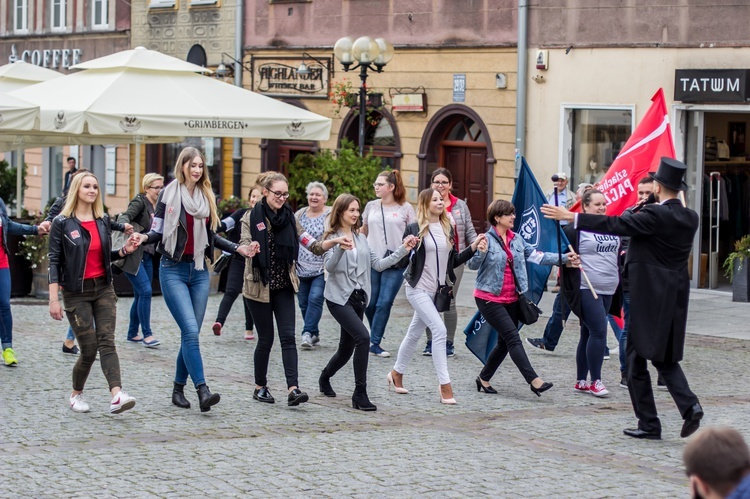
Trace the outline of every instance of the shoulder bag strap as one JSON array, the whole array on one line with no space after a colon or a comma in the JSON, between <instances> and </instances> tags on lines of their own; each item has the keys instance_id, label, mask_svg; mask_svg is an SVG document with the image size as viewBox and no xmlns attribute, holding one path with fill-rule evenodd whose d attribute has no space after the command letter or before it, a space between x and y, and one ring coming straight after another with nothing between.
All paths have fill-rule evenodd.
<instances>
[{"instance_id":1,"label":"shoulder bag strap","mask_svg":"<svg viewBox=\"0 0 750 499\"><path fill-rule=\"evenodd\" d=\"M387 246L388 242L387 241L387 236L385 227L385 223L384 210L381 201L380 205L380 209L382 218L383 225L384 239L385 237L386 250L388 249Z\"/></svg>"}]
</instances>

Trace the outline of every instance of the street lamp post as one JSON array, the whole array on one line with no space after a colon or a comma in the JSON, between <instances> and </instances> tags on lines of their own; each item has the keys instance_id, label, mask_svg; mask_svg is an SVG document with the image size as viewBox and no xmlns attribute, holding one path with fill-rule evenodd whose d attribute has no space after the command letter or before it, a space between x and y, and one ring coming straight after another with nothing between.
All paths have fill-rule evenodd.
<instances>
[{"instance_id":1,"label":"street lamp post","mask_svg":"<svg viewBox=\"0 0 750 499\"><path fill-rule=\"evenodd\" d=\"M334 55L341 62L345 72L360 69L361 84L359 94L359 131L358 142L360 155L364 156L366 113L366 107L367 89L366 82L369 70L381 73L384 67L393 57L394 51L392 44L382 38L373 39L365 36L354 40L350 37L345 37L338 40L334 47Z\"/></svg>"}]
</instances>

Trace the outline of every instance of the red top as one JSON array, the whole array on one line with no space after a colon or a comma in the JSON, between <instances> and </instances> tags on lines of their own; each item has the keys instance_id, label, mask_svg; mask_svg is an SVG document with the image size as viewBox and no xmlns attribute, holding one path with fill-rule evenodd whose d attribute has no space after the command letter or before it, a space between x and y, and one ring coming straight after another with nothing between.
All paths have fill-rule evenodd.
<instances>
[{"instance_id":1,"label":"red top","mask_svg":"<svg viewBox=\"0 0 750 499\"><path fill-rule=\"evenodd\" d=\"M3 244L2 221L0 218L0 269L4 269L9 268L9 263L8 256L4 249Z\"/></svg>"},{"instance_id":2,"label":"red top","mask_svg":"<svg viewBox=\"0 0 750 499\"><path fill-rule=\"evenodd\" d=\"M185 213L186 217L187 237L185 248L183 255L194 255L194 239L193 228L194 220L193 216L186 212Z\"/></svg>"},{"instance_id":3,"label":"red top","mask_svg":"<svg viewBox=\"0 0 750 499\"><path fill-rule=\"evenodd\" d=\"M90 244L85 263L85 268L84 279L90 279L104 276L106 274L104 264L104 258L101 241L97 225L95 220L89 221L81 221L83 228L88 231L90 238Z\"/></svg>"},{"instance_id":4,"label":"red top","mask_svg":"<svg viewBox=\"0 0 750 499\"><path fill-rule=\"evenodd\" d=\"M457 222L452 216L452 208L455 204L458 198L450 193L449 195L449 204L445 205L445 210L446 208L447 213L451 215L450 218L453 222L454 239L453 244L454 242L454 249L458 254L459 246L458 241L459 237L458 232Z\"/></svg>"},{"instance_id":5,"label":"red top","mask_svg":"<svg viewBox=\"0 0 750 499\"><path fill-rule=\"evenodd\" d=\"M513 258L510 248L510 244L515 235L511 230L507 230L507 244L505 248L507 259L506 265L504 271L503 285L498 295L476 289L475 288L474 297L485 300L490 302L507 304L512 303L518 300L518 295L512 270ZM500 237L499 232L497 237ZM493 229L497 232L496 228Z\"/></svg>"}]
</instances>

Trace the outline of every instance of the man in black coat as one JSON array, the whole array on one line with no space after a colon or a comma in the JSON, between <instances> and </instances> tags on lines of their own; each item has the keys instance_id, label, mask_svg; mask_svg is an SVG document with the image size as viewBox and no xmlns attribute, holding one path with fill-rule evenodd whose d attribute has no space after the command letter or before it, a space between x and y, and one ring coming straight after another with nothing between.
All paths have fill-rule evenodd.
<instances>
[{"instance_id":1,"label":"man in black coat","mask_svg":"<svg viewBox=\"0 0 750 499\"><path fill-rule=\"evenodd\" d=\"M679 192L687 187L683 179L687 168L684 164L671 158L662 158L657 174L649 173L654 180L654 198L658 203L647 204L637 212L615 217L571 213L563 208L545 205L541 210L547 218L572 221L577 228L599 233L631 236L625 263L625 272L628 278L631 298L630 309L630 325L627 344L628 387L639 428L623 430L626 435L636 438L661 439L661 424L657 414L650 377L646 361L650 360L664 380L684 420L680 437L687 437L699 428L703 413L697 397L690 389L679 363L683 357L689 298L689 280L687 264L700 219L694 211L684 207L678 197Z\"/></svg>"}]
</instances>

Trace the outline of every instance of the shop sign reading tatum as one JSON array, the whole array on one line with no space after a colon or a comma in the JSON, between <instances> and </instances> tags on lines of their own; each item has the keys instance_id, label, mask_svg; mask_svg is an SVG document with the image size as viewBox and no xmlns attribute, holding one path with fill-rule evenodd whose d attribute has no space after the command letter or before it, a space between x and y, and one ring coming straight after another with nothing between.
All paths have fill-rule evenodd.
<instances>
[{"instance_id":1,"label":"shop sign reading tatum","mask_svg":"<svg viewBox=\"0 0 750 499\"><path fill-rule=\"evenodd\" d=\"M253 69L253 78L252 89L256 92L271 96L306 98L328 98L330 76L331 58L318 58L318 62L305 56L304 62L310 72L299 75L297 71L303 61L302 57L254 57L252 61Z\"/></svg>"},{"instance_id":2,"label":"shop sign reading tatum","mask_svg":"<svg viewBox=\"0 0 750 499\"><path fill-rule=\"evenodd\" d=\"M746 69L678 69L675 73L675 85L674 100L691 103L708 103L715 102L738 103L750 102L750 80L749 76L750 70Z\"/></svg>"}]
</instances>

